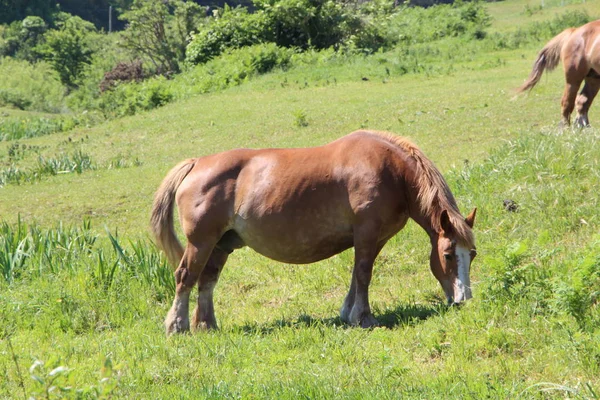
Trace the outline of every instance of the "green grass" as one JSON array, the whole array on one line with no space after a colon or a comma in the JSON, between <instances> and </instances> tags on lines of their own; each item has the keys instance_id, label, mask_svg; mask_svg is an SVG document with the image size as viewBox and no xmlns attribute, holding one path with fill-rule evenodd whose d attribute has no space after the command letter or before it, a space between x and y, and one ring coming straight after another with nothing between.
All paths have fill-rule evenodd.
<instances>
[{"instance_id":1,"label":"green grass","mask_svg":"<svg viewBox=\"0 0 600 400\"><path fill-rule=\"evenodd\" d=\"M41 158L58 159L61 154L88 154L97 168L0 187L0 398L46 397L46 390L68 398L367 398L598 398L600 394L599 236L600 206L596 191L599 186L600 134L596 129L557 131L563 81L560 72L547 75L532 93L512 101L513 91L526 77L541 43L516 50L490 51L471 45L467 59L429 58L421 73L392 74L396 53L303 67L261 76L235 88L178 101L156 110L91 127L20 140L0 143L0 169L17 167L30 172ZM237 147L313 146L327 142L361 127L389 130L413 138L444 173L463 211L479 206L475 228L479 252L472 275L475 298L459 309L443 307L442 290L427 268L430 247L425 233L412 222L385 247L376 265L370 296L374 313L384 326L370 331L352 328L341 323L337 315L350 280L352 252L348 251L317 264L299 266L275 263L245 248L232 253L215 292L215 309L221 331L165 338L162 321L172 301L173 278L147 234L152 196L165 173L179 160ZM513 22L522 18L509 15L516 1L490 4L495 14ZM506 198L519 204L519 212L507 212L502 205ZM590 116L593 125L600 123L600 115L593 106ZM458 44L447 40L439 44L442 51Z\"/></svg>"}]
</instances>

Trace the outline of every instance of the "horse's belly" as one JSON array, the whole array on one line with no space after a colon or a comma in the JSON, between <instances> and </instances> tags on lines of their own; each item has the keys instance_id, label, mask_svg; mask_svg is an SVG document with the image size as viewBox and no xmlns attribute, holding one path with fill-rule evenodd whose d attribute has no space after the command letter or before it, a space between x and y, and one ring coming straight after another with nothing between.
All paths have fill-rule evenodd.
<instances>
[{"instance_id":1,"label":"horse's belly","mask_svg":"<svg viewBox=\"0 0 600 400\"><path fill-rule=\"evenodd\" d=\"M300 264L311 263L328 258L353 246L353 237L351 225L325 228L317 224L305 227L262 224L253 224L246 221L236 224L235 230L245 244L262 255L281 262Z\"/></svg>"}]
</instances>

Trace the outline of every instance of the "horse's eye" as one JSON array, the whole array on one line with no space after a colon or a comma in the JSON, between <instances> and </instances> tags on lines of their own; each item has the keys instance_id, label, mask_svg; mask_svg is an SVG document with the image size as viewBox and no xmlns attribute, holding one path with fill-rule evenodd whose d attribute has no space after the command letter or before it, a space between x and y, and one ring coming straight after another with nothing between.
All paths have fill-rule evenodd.
<instances>
[{"instance_id":1,"label":"horse's eye","mask_svg":"<svg viewBox=\"0 0 600 400\"><path fill-rule=\"evenodd\" d=\"M452 259L452 255L448 253L446 253L445 252L444 257L446 261L451 261Z\"/></svg>"},{"instance_id":2,"label":"horse's eye","mask_svg":"<svg viewBox=\"0 0 600 400\"><path fill-rule=\"evenodd\" d=\"M475 258L477 254L477 251L475 249L471 249L470 253L471 259Z\"/></svg>"}]
</instances>

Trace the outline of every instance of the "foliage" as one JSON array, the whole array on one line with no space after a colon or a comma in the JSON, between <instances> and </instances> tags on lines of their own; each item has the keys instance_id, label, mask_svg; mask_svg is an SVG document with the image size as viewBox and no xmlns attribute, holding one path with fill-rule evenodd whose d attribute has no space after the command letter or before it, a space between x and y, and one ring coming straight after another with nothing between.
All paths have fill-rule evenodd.
<instances>
[{"instance_id":1,"label":"foliage","mask_svg":"<svg viewBox=\"0 0 600 400\"><path fill-rule=\"evenodd\" d=\"M120 62L110 71L104 74L104 76L100 84L100 91L103 92L115 87L120 83L125 82L139 82L144 78L144 74L141 60L135 60L130 63L124 62Z\"/></svg>"},{"instance_id":2,"label":"foliage","mask_svg":"<svg viewBox=\"0 0 600 400\"><path fill-rule=\"evenodd\" d=\"M490 18L481 2L463 2L459 1L449 5L443 4L426 8L414 7L406 8L401 12L396 14L390 19L389 26L400 37L400 41L404 44L424 43L438 40L449 37L467 36L469 38L480 39L485 36L485 30L490 24Z\"/></svg>"},{"instance_id":3,"label":"foliage","mask_svg":"<svg viewBox=\"0 0 600 400\"><path fill-rule=\"evenodd\" d=\"M27 182L35 182L49 176L54 176L60 174L72 173L74 172L80 174L85 171L96 169L89 155L79 150L72 153L71 155L67 154L61 154L56 157L46 157L39 155L36 164L27 169L22 169L18 167L13 163L6 168L0 170L0 187L10 184L21 184Z\"/></svg>"},{"instance_id":4,"label":"foliage","mask_svg":"<svg viewBox=\"0 0 600 400\"><path fill-rule=\"evenodd\" d=\"M127 83L119 85L113 89L104 93L100 99L99 106L105 117L110 118L114 118L128 115L132 115L138 112L152 109L167 104L173 97L172 89L166 83L166 79L162 76L144 81L138 84L134 83Z\"/></svg>"},{"instance_id":5,"label":"foliage","mask_svg":"<svg viewBox=\"0 0 600 400\"><path fill-rule=\"evenodd\" d=\"M16 21L6 27L0 34L0 57L4 56L8 56L32 62L37 60L39 56L35 51L35 47L42 41L44 33L46 32L48 27L42 18L34 16L28 16L20 22Z\"/></svg>"},{"instance_id":6,"label":"foliage","mask_svg":"<svg viewBox=\"0 0 600 400\"><path fill-rule=\"evenodd\" d=\"M76 276L78 268L91 268L90 274L105 290L118 281L134 276L149 285L155 286L161 297L165 294L174 292L175 288L172 271L155 246L142 241L130 242L128 246L123 245L118 236L107 231L107 238L111 245L109 250L98 241L98 235L93 232L89 221L84 221L80 227L65 227L61 224L54 228L44 229L36 225L28 225L19 220L15 226L0 222L0 271L6 282L11 283L19 279L40 278L49 274L56 275L66 272Z\"/></svg>"},{"instance_id":7,"label":"foliage","mask_svg":"<svg viewBox=\"0 0 600 400\"><path fill-rule=\"evenodd\" d=\"M40 62L33 65L27 62L6 57L0 59L0 74L3 80L0 90L0 105L5 106L13 107L24 110L34 110L57 113L63 110L64 104L65 91L56 72L51 67L47 62Z\"/></svg>"},{"instance_id":8,"label":"foliage","mask_svg":"<svg viewBox=\"0 0 600 400\"><path fill-rule=\"evenodd\" d=\"M325 49L334 46L339 46L351 34L362 28L359 17L355 9L345 6L344 3L332 0L256 0L255 4L264 12L269 22L270 33L273 37L271 40L280 46L289 47Z\"/></svg>"},{"instance_id":9,"label":"foliage","mask_svg":"<svg viewBox=\"0 0 600 400\"><path fill-rule=\"evenodd\" d=\"M293 63L294 50L281 48L273 44L260 44L243 48L227 50L223 55L210 61L203 65L196 66L174 79L173 86L180 97L187 97L193 94L211 92L239 85L255 76L267 73L277 69L284 69Z\"/></svg>"},{"instance_id":10,"label":"foliage","mask_svg":"<svg viewBox=\"0 0 600 400\"><path fill-rule=\"evenodd\" d=\"M37 46L36 51L40 54L42 58L49 62L58 73L62 83L67 87L72 88L76 87L82 72L85 64L89 64L92 56L92 50L89 42L91 34L95 32L94 26L90 23L76 16L64 15L64 20L58 23L58 29L48 31L44 36L44 43Z\"/></svg>"},{"instance_id":11,"label":"foliage","mask_svg":"<svg viewBox=\"0 0 600 400\"><path fill-rule=\"evenodd\" d=\"M223 10L218 10L209 24L204 27L196 34L192 35L192 39L187 47L186 54L186 61L191 64L203 64L224 52L227 49L235 49L260 43L266 41L265 32L268 28L269 22L264 14L260 13L248 13L247 9L243 8L232 8L225 6Z\"/></svg>"},{"instance_id":12,"label":"foliage","mask_svg":"<svg viewBox=\"0 0 600 400\"><path fill-rule=\"evenodd\" d=\"M166 2L159 0L135 0L131 9L119 17L127 21L127 27L123 34L124 46L150 61L153 65L156 73L165 74L179 72L179 63L184 60L188 37L196 27L199 16L203 14L203 9L193 2L185 2L181 0Z\"/></svg>"},{"instance_id":13,"label":"foliage","mask_svg":"<svg viewBox=\"0 0 600 400\"><path fill-rule=\"evenodd\" d=\"M0 24L11 23L15 21L21 20L29 16L35 16L47 21L51 19L53 14L58 10L56 1L46 0L30 0L25 2L17 0L0 0L0 9L3 11L0 15Z\"/></svg>"},{"instance_id":14,"label":"foliage","mask_svg":"<svg viewBox=\"0 0 600 400\"><path fill-rule=\"evenodd\" d=\"M75 111L93 113L99 110L99 99L101 95L101 84L105 74L110 72L121 62L129 64L135 63L136 57L129 51L122 48L119 44L119 35L115 34L107 35L99 34L94 36L93 45L93 52L89 64L84 64L78 83L77 89L70 92L66 99L66 104L70 110ZM127 62L122 60L132 60Z\"/></svg>"},{"instance_id":15,"label":"foliage","mask_svg":"<svg viewBox=\"0 0 600 400\"><path fill-rule=\"evenodd\" d=\"M51 25L53 25L57 14L61 11L74 15L91 22L99 29L108 30L108 19L109 5L114 7L113 13L119 10L126 10L131 6L132 0L62 0L58 2L55 0L29 0L25 1L15 0L0 0L0 7L3 11L0 15L0 24L9 24L15 21L19 21L29 16L39 17ZM113 17L113 29L120 29L123 27Z\"/></svg>"},{"instance_id":16,"label":"foliage","mask_svg":"<svg viewBox=\"0 0 600 400\"><path fill-rule=\"evenodd\" d=\"M531 43L536 43L548 40L565 29L571 27L580 26L594 19L584 10L573 10L561 14L555 15L552 19L539 22L535 22L530 24L525 27L520 27L515 31L504 33L496 33L491 35L489 39L492 43L493 48L500 49L512 49L522 47Z\"/></svg>"},{"instance_id":17,"label":"foliage","mask_svg":"<svg viewBox=\"0 0 600 400\"><path fill-rule=\"evenodd\" d=\"M46 135L72 129L77 126L85 123L89 119L83 117L63 117L49 118L45 117L33 118L12 118L0 119L0 141L16 140L24 138L28 138Z\"/></svg>"},{"instance_id":18,"label":"foliage","mask_svg":"<svg viewBox=\"0 0 600 400\"><path fill-rule=\"evenodd\" d=\"M288 66L292 59L294 52L288 49L282 49L273 44L266 44L242 48L228 51L220 57L211 61L206 64L195 67L171 80L167 80L163 77L157 77L138 83L121 84L105 92L100 99L100 106L106 118L113 118L126 115L132 115L140 111L150 110L164 105L176 98L184 98L194 94L211 92L239 85L254 76L267 73L277 68L284 68Z\"/></svg>"}]
</instances>

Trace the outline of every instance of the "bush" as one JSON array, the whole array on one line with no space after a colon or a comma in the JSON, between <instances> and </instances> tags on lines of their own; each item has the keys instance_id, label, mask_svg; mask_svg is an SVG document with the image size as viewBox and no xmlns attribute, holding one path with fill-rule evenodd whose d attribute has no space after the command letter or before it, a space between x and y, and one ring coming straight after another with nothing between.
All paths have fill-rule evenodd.
<instances>
[{"instance_id":1,"label":"bush","mask_svg":"<svg viewBox=\"0 0 600 400\"><path fill-rule=\"evenodd\" d=\"M307 49L325 49L331 47L339 48L350 40L356 48L374 51L394 43L385 32L385 27L374 22L374 18L361 18L360 10L338 1L330 0L254 0L258 10L251 14L244 8L231 9L227 6L216 13L214 18L192 40L187 49L187 62L193 64L202 64L222 53L227 49L237 48L262 43L274 43L280 47ZM392 8L378 7L379 12L391 12ZM376 12L372 6L369 11L374 16Z\"/></svg>"},{"instance_id":2,"label":"bush","mask_svg":"<svg viewBox=\"0 0 600 400\"><path fill-rule=\"evenodd\" d=\"M280 48L273 43L252 46L239 49L231 49L219 57L214 59L203 65L194 68L174 80L174 86L179 88L178 93L184 96L197 93L205 93L238 85L253 76L266 73L278 68L286 68L292 61L295 51L291 49Z\"/></svg>"},{"instance_id":3,"label":"bush","mask_svg":"<svg viewBox=\"0 0 600 400\"><path fill-rule=\"evenodd\" d=\"M105 73L99 87L101 92L108 90L115 87L120 83L127 82L139 82L144 78L144 74L141 60L136 60L129 63L125 62L120 62L109 72Z\"/></svg>"},{"instance_id":4,"label":"bush","mask_svg":"<svg viewBox=\"0 0 600 400\"><path fill-rule=\"evenodd\" d=\"M225 8L215 13L215 16L207 26L194 35L186 50L186 62L192 64L201 64L205 63L229 49L234 49L261 43L268 40L268 22L266 16L262 13L249 14L246 8L231 8L226 5Z\"/></svg>"},{"instance_id":5,"label":"bush","mask_svg":"<svg viewBox=\"0 0 600 400\"><path fill-rule=\"evenodd\" d=\"M39 62L33 65L25 61L21 61L6 57L7 58L0 58L0 76L2 76L2 85L0 88L0 106L4 106L13 107L24 110L31 110L56 113L63 109L65 90L61 83L57 73L46 62Z\"/></svg>"},{"instance_id":6,"label":"bush","mask_svg":"<svg viewBox=\"0 0 600 400\"><path fill-rule=\"evenodd\" d=\"M134 114L140 111L150 110L166 104L172 100L173 94L165 77L160 76L140 83L128 83L119 85L115 88L104 93L101 97L99 103L99 107L106 118L115 118Z\"/></svg>"},{"instance_id":7,"label":"bush","mask_svg":"<svg viewBox=\"0 0 600 400\"><path fill-rule=\"evenodd\" d=\"M410 44L432 42L443 38L465 36L478 39L485 37L485 29L491 24L490 17L481 3L473 2L465 3L460 0L451 5L438 5L427 8L413 7L405 8L392 17L388 25L388 29L394 30L403 43Z\"/></svg>"},{"instance_id":8,"label":"bush","mask_svg":"<svg viewBox=\"0 0 600 400\"><path fill-rule=\"evenodd\" d=\"M287 47L297 47L303 49L313 48L322 49L340 45L353 33L361 29L361 21L355 9L335 0L255 0L255 4L262 9L268 20L273 42L280 46Z\"/></svg>"}]
</instances>

